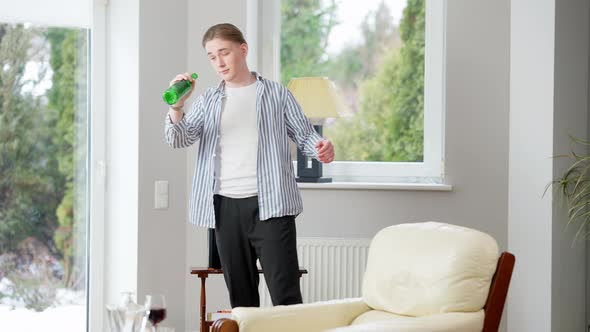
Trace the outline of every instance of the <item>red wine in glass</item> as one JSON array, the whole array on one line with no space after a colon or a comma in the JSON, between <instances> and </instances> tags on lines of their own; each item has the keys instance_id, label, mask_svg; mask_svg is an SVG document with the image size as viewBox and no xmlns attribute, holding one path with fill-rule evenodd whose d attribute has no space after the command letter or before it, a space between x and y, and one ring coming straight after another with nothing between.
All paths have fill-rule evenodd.
<instances>
[{"instance_id":1,"label":"red wine in glass","mask_svg":"<svg viewBox=\"0 0 590 332\"><path fill-rule=\"evenodd\" d=\"M166 318L166 310L165 308L155 307L151 307L149 313L148 320L155 326L156 326L162 321Z\"/></svg>"},{"instance_id":2,"label":"red wine in glass","mask_svg":"<svg viewBox=\"0 0 590 332\"><path fill-rule=\"evenodd\" d=\"M157 294L159 295L146 295L145 306L146 310L149 310L148 319L154 328L156 332L158 331L158 324L163 321L166 317L166 305L164 295Z\"/></svg>"}]
</instances>

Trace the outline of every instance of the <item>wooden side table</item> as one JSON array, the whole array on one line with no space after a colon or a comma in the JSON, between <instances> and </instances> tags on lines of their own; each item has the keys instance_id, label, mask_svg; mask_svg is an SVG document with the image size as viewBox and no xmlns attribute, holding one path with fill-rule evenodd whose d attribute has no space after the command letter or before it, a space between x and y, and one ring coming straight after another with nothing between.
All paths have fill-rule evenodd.
<instances>
[{"instance_id":1,"label":"wooden side table","mask_svg":"<svg viewBox=\"0 0 590 332\"><path fill-rule=\"evenodd\" d=\"M200 312L200 332L209 332L209 328L214 322L206 320L206 280L209 275L219 274L223 274L223 269L215 269L200 267L191 268L190 275L197 275L201 280ZM298 272L299 278L301 278L303 274L307 274L309 272L305 269L300 268ZM264 272L259 268L258 273Z\"/></svg>"}]
</instances>

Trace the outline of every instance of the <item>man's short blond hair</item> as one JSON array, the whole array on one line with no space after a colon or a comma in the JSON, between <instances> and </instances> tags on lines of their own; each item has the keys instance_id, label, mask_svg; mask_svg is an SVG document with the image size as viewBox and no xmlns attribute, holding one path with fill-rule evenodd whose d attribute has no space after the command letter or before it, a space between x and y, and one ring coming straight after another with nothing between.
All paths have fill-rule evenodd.
<instances>
[{"instance_id":1,"label":"man's short blond hair","mask_svg":"<svg viewBox=\"0 0 590 332\"><path fill-rule=\"evenodd\" d=\"M241 45L241 44L245 43L247 44L241 31L237 27L232 24L228 23L223 23L212 26L208 29L203 36L202 43L203 48L205 48L206 43L214 38L218 38L230 41L236 42Z\"/></svg>"}]
</instances>

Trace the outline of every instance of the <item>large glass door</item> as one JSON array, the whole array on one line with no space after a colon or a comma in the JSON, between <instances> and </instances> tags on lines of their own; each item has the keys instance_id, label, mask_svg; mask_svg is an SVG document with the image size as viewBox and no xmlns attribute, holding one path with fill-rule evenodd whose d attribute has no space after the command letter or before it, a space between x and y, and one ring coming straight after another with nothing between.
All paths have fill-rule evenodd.
<instances>
[{"instance_id":1,"label":"large glass door","mask_svg":"<svg viewBox=\"0 0 590 332\"><path fill-rule=\"evenodd\" d=\"M89 183L88 161L89 155L89 30L85 28L65 28L24 23L0 23L0 320L4 329L12 331L83 331L87 330L88 294L87 284L89 215L88 211Z\"/></svg>"}]
</instances>

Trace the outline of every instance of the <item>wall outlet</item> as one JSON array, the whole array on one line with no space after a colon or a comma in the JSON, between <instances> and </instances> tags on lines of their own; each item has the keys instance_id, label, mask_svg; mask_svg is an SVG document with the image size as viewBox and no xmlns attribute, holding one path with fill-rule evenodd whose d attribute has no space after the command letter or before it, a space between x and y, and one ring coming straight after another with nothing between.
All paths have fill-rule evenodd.
<instances>
[{"instance_id":1,"label":"wall outlet","mask_svg":"<svg viewBox=\"0 0 590 332\"><path fill-rule=\"evenodd\" d=\"M155 193L154 208L157 209L167 209L168 207L168 181L158 180L159 181L155 181Z\"/></svg>"}]
</instances>

